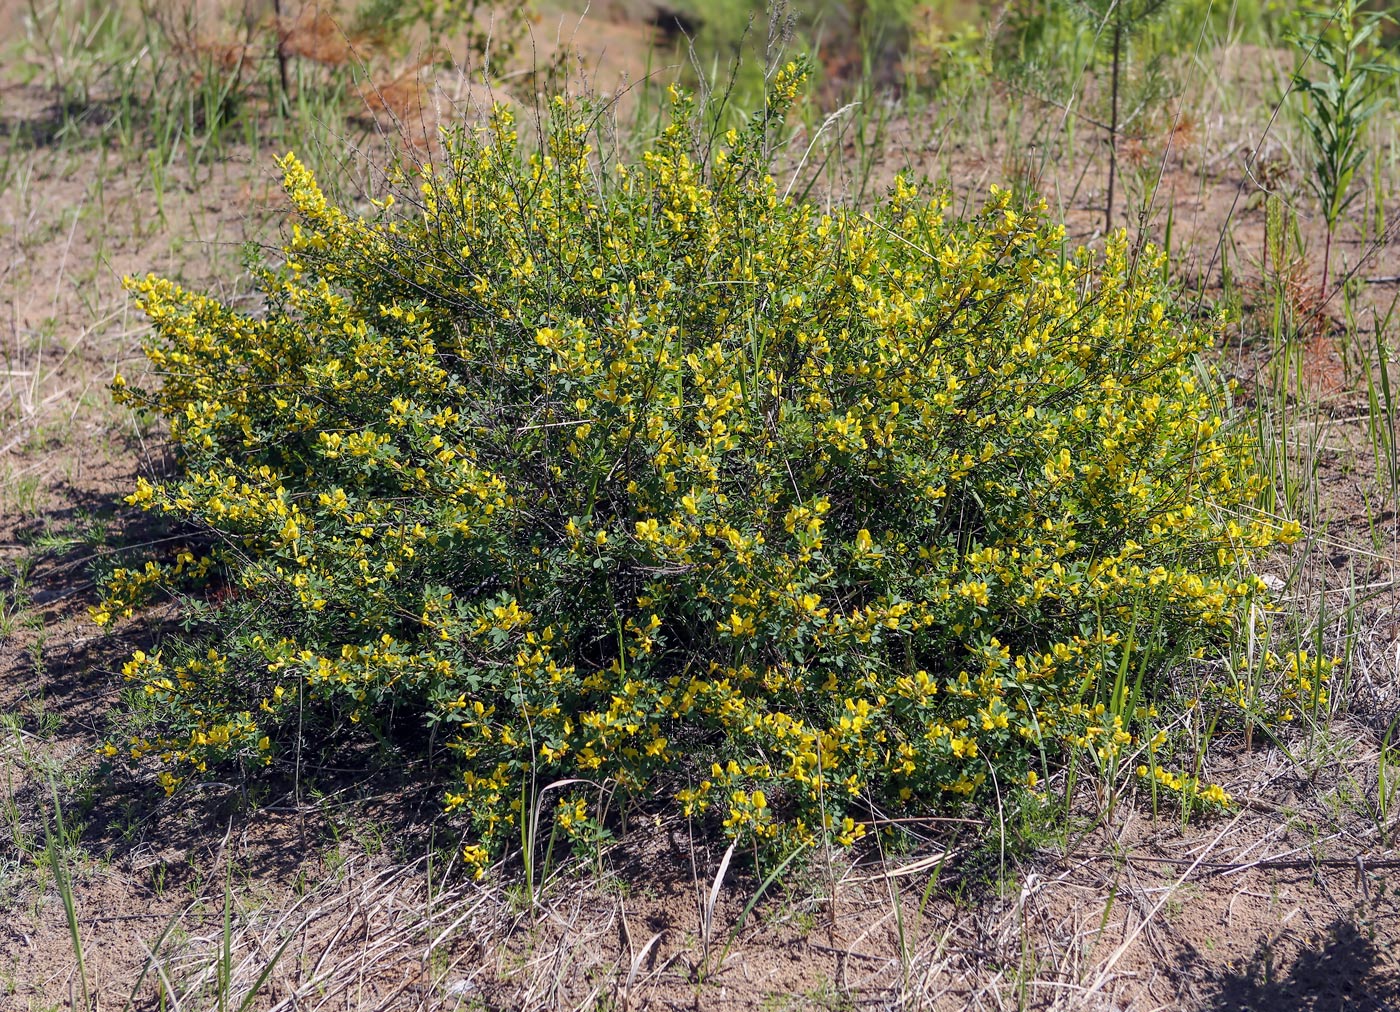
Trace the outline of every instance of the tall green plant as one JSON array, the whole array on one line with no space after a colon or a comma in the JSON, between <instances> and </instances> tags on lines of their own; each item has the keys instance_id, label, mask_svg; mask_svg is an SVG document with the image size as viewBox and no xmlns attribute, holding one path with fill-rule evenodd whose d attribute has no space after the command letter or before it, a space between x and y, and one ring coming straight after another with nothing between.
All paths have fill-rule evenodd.
<instances>
[{"instance_id":1,"label":"tall green plant","mask_svg":"<svg viewBox=\"0 0 1400 1012\"><path fill-rule=\"evenodd\" d=\"M1320 292L1326 299L1330 275L1330 253L1337 223L1360 191L1352 189L1353 180L1366 155L1365 126L1381 105L1380 89L1382 78L1396 68L1369 58L1383 22L1395 20L1385 13L1364 10L1364 0L1343 0L1333 11L1308 14L1320 27L1314 32L1295 32L1291 38L1304 55L1293 78L1293 88L1304 95L1309 105L1303 124L1314 157L1307 180L1322 205L1326 234ZM1316 80L1303 75L1310 61L1319 64L1323 72Z\"/></svg>"},{"instance_id":2,"label":"tall green plant","mask_svg":"<svg viewBox=\"0 0 1400 1012\"><path fill-rule=\"evenodd\" d=\"M1139 33L1151 19L1165 10L1170 0L1075 0L1075 4L1095 22L1097 40L1106 46L1111 59L1110 82L1110 113L1108 126L1109 160L1109 174L1105 203L1105 231L1112 229L1117 169L1117 146L1120 127L1120 102L1123 93L1126 70L1127 47L1131 37Z\"/></svg>"}]
</instances>

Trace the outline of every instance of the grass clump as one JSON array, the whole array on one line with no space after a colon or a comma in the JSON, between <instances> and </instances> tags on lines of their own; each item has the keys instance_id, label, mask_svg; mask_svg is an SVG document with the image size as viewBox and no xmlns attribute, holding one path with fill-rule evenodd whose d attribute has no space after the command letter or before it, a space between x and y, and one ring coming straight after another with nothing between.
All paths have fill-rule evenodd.
<instances>
[{"instance_id":1,"label":"grass clump","mask_svg":"<svg viewBox=\"0 0 1400 1012\"><path fill-rule=\"evenodd\" d=\"M916 811L1009 793L1083 749L1102 759L1134 750L1149 707L1118 706L1124 670L1144 671L1144 694L1170 659L1220 646L1263 586L1240 565L1281 535L1276 525L1238 519L1260 490L1247 433L1226 423L1222 382L1201 357L1212 336L1175 309L1155 252L1113 237L1102 255L1064 249L1063 230L995 188L982 212L962 222L902 179L869 215L785 199L762 155L806 74L793 63L776 74L766 109L708 149L690 98L672 90L670 126L635 164L605 164L590 147L590 111L560 98L544 118L538 147L525 150L509 113L498 108L489 127L453 135L441 166L420 168L368 219L333 207L295 156L282 162L297 217L281 264L255 266L267 311L249 315L155 277L130 282L154 328L147 345L160 385L117 393L166 417L180 464L169 480L139 483L128 501L189 524L193 545L175 560L115 574L97 619L130 615L153 587L205 585L184 595L190 630L127 665L151 729L121 748L158 767L167 790L220 765L269 763L299 732L420 727L451 752L445 804L470 823L468 857L479 865L520 830L545 793L562 832L598 833L603 804L659 795L745 839L854 842L875 812Z\"/></svg>"}]
</instances>

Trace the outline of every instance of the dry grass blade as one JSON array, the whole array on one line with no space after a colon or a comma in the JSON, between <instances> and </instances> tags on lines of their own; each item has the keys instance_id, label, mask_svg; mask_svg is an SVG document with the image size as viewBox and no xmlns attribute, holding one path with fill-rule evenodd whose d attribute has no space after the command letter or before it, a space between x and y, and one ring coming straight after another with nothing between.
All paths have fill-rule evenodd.
<instances>
[{"instance_id":1,"label":"dry grass blade","mask_svg":"<svg viewBox=\"0 0 1400 1012\"><path fill-rule=\"evenodd\" d=\"M655 932L640 951L632 958L626 979L621 990L621 1006L624 1012L631 1007L631 1000L634 985L641 967L646 963L647 957L664 935L664 931Z\"/></svg>"},{"instance_id":2,"label":"dry grass blade","mask_svg":"<svg viewBox=\"0 0 1400 1012\"><path fill-rule=\"evenodd\" d=\"M737 843L731 843L723 855L707 897L702 916L702 933L703 965L708 971L708 955L713 936L713 922L714 912L721 889Z\"/></svg>"},{"instance_id":3,"label":"dry grass blade","mask_svg":"<svg viewBox=\"0 0 1400 1012\"><path fill-rule=\"evenodd\" d=\"M863 883L883 881L916 875L935 868L954 857L957 852L949 851L941 851L922 858L872 874L848 877L844 881Z\"/></svg>"}]
</instances>

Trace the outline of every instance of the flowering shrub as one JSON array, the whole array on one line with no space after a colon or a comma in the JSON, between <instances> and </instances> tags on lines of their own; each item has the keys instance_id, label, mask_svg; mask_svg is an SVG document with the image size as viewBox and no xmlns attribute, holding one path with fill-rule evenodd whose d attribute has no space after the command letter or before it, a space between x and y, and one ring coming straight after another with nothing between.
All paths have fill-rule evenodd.
<instances>
[{"instance_id":1,"label":"flowering shrub","mask_svg":"<svg viewBox=\"0 0 1400 1012\"><path fill-rule=\"evenodd\" d=\"M159 734L130 743L131 756L160 764L167 790L221 762L265 762L296 729L301 706L323 721L384 725L391 710L436 726L454 761L445 804L470 822L475 862L518 830L530 786L578 778L552 801L565 833L596 827L598 787L624 797L657 793L745 838L858 839L872 810L922 809L975 796L995 777L1002 793L1074 750L1126 756L1142 729L1101 701L1128 653L1156 657L1217 644L1263 585L1238 565L1279 535L1267 525L1230 518L1259 491L1247 438L1221 419L1221 382L1199 356L1210 336L1174 312L1156 253L1112 238L1103 254L1063 253L1063 232L995 187L982 213L960 222L901 179L870 215L784 199L762 161L763 137L794 99L802 67L779 73L767 111L702 153L688 97L673 92L673 121L636 165L601 165L588 146L585 110L558 101L534 154L521 149L509 112L451 139L443 168L426 168L367 219L331 206L294 155L281 162L296 215L282 265L256 268L267 311L251 316L155 277L130 282L154 328L147 350L161 382L155 391L117 385L120 398L164 415L181 462L170 481L138 483L129 502L188 522L212 548L121 575L95 617L128 616L152 587L188 578L226 581L205 631L127 665L157 714Z\"/></svg>"}]
</instances>

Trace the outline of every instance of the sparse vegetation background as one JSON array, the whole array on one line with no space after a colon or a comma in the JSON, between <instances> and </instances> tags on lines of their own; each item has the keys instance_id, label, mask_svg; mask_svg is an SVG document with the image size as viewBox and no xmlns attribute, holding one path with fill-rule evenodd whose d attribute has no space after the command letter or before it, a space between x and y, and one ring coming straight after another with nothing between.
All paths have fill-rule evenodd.
<instances>
[{"instance_id":1,"label":"sparse vegetation background","mask_svg":"<svg viewBox=\"0 0 1400 1012\"><path fill-rule=\"evenodd\" d=\"M1400 994L1392 959L1397 459L1393 394L1397 66L1388 14L1359 6L834 3L773 8L621 2L587 11L536 3L92 5L65 0L0 8L15 41L0 64L8 324L0 463L0 606L8 841L0 850L0 896L19 927L0 949L0 996L20 1008L634 1008L738 1002L742 1007L1344 1007L1356 992L1383 1006Z\"/></svg>"}]
</instances>

